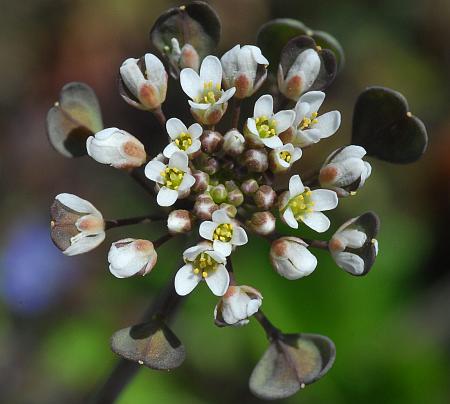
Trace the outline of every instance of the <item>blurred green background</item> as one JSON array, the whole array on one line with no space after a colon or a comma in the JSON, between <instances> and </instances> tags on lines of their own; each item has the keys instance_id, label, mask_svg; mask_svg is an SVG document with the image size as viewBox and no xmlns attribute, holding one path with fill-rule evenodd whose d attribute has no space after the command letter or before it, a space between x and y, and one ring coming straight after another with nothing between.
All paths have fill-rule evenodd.
<instances>
[{"instance_id":1,"label":"blurred green background","mask_svg":"<svg viewBox=\"0 0 450 404\"><path fill-rule=\"evenodd\" d=\"M423 119L430 133L430 147L422 161L404 167L371 160L374 170L364 189L356 197L342 200L338 209L330 215L333 224L330 233L348 218L373 209L381 217L380 256L368 277L354 278L337 268L326 253L318 253L319 265L311 277L291 282L275 274L268 263L269 244L256 238L237 252L234 264L239 282L257 287L264 295L263 309L270 319L286 332L311 332L327 335L337 344L337 361L328 375L284 403L450 403L450 280L448 254L450 215L450 3L446 0L335 1L231 0L210 2L222 18L223 30L219 55L236 44L254 44L257 28L273 17L296 17L312 28L326 30L338 38L346 52L347 64L328 91L324 110L340 109L344 121L337 135L304 153L302 165L317 165L336 147L350 142L352 107L357 96L368 84L395 88L408 98L412 112ZM108 346L112 332L137 322L150 301L178 267L173 252L176 242L162 247L157 268L146 278L116 279L108 272L106 257L110 242L126 237L154 239L165 231L162 227L135 226L111 231L106 242L93 252L77 257L64 257L49 241L48 208L57 192L70 192L90 200L109 218L141 215L154 208L154 202L125 174L87 158L68 160L57 154L48 144L45 133L45 116L66 81L85 81L95 89L102 105L105 125L123 127L151 145L150 153L157 153L155 125L152 115L133 110L122 101L117 90L118 67L126 57L137 57L149 50L148 31L159 14L176 3L162 0L107 0L73 1L28 0L2 3L0 86L0 216L3 230L0 238L0 403L80 403L106 378L117 359ZM247 388L250 372L267 346L263 330L253 321L245 328L218 329L213 323L213 309L217 299L204 287L199 287L185 302L172 327L187 349L187 361L174 372L158 372L142 368L117 401L122 404L147 403L256 403ZM185 98L171 103L189 116Z\"/></svg>"}]
</instances>

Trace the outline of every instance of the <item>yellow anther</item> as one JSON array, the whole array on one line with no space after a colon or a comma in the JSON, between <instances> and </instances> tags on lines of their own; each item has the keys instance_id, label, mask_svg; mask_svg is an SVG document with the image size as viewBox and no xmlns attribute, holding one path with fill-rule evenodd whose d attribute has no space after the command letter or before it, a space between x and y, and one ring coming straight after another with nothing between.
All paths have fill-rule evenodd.
<instances>
[{"instance_id":1,"label":"yellow anther","mask_svg":"<svg viewBox=\"0 0 450 404\"><path fill-rule=\"evenodd\" d=\"M208 276L208 272L204 271L202 273L202 277L205 278Z\"/></svg>"},{"instance_id":2,"label":"yellow anther","mask_svg":"<svg viewBox=\"0 0 450 404\"><path fill-rule=\"evenodd\" d=\"M358 193L355 191L351 191L350 194L352 196L354 196Z\"/></svg>"},{"instance_id":3,"label":"yellow anther","mask_svg":"<svg viewBox=\"0 0 450 404\"><path fill-rule=\"evenodd\" d=\"M199 268L195 268L193 272L195 273L193 274L199 274L200 270Z\"/></svg>"}]
</instances>

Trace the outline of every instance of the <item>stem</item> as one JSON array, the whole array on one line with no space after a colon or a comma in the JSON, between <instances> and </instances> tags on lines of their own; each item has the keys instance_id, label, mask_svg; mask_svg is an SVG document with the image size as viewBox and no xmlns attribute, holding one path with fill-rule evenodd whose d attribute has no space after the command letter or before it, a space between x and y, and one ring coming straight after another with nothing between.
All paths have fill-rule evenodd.
<instances>
[{"instance_id":1,"label":"stem","mask_svg":"<svg viewBox=\"0 0 450 404\"><path fill-rule=\"evenodd\" d=\"M118 227L137 224L151 223L152 222L163 220L164 218L158 215L145 215L147 216L142 216L129 218L110 220L105 220L105 230L107 230Z\"/></svg>"},{"instance_id":2,"label":"stem","mask_svg":"<svg viewBox=\"0 0 450 404\"><path fill-rule=\"evenodd\" d=\"M269 340L273 340L277 339L281 335L281 331L272 324L260 309L258 312L254 314L254 316L266 332L267 337Z\"/></svg>"},{"instance_id":3,"label":"stem","mask_svg":"<svg viewBox=\"0 0 450 404\"><path fill-rule=\"evenodd\" d=\"M313 240L302 238L308 245L310 247L321 249L328 250L328 243L327 241L317 240Z\"/></svg>"},{"instance_id":4,"label":"stem","mask_svg":"<svg viewBox=\"0 0 450 404\"><path fill-rule=\"evenodd\" d=\"M156 118L163 129L164 130L166 129L165 124L166 126L166 117L161 108L161 107L158 108L152 111L153 114Z\"/></svg>"},{"instance_id":5,"label":"stem","mask_svg":"<svg viewBox=\"0 0 450 404\"><path fill-rule=\"evenodd\" d=\"M154 241L153 242L154 248L157 248L164 244L164 243L168 241L174 237L172 234L168 233L162 236L158 239Z\"/></svg>"},{"instance_id":6,"label":"stem","mask_svg":"<svg viewBox=\"0 0 450 404\"><path fill-rule=\"evenodd\" d=\"M233 127L231 128L238 128L241 109L242 100L237 98L234 98L233 110L231 126Z\"/></svg>"}]
</instances>

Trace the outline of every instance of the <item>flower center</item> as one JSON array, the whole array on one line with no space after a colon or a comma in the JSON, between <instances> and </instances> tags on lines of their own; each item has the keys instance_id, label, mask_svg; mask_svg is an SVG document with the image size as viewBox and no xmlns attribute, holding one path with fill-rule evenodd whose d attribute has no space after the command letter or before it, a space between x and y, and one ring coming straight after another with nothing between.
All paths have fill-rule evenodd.
<instances>
[{"instance_id":1,"label":"flower center","mask_svg":"<svg viewBox=\"0 0 450 404\"><path fill-rule=\"evenodd\" d=\"M230 223L223 223L216 227L216 228L213 235L213 239L225 242L227 242L231 241L233 234L233 225Z\"/></svg>"},{"instance_id":2,"label":"flower center","mask_svg":"<svg viewBox=\"0 0 450 404\"><path fill-rule=\"evenodd\" d=\"M167 167L163 172L162 170L161 175L164 181L164 185L169 188L174 190L178 189L182 181L184 176L184 172L181 170L177 168L173 167Z\"/></svg>"},{"instance_id":3,"label":"flower center","mask_svg":"<svg viewBox=\"0 0 450 404\"><path fill-rule=\"evenodd\" d=\"M318 115L317 112L313 112L310 116L310 118L306 117L304 117L302 121L299 123L298 128L301 130L308 129L312 127L313 125L318 123L317 116Z\"/></svg>"},{"instance_id":4,"label":"flower center","mask_svg":"<svg viewBox=\"0 0 450 404\"><path fill-rule=\"evenodd\" d=\"M182 132L179 136L175 141L175 143L180 150L185 151L192 145L192 139L190 134L188 133Z\"/></svg>"},{"instance_id":5,"label":"flower center","mask_svg":"<svg viewBox=\"0 0 450 404\"><path fill-rule=\"evenodd\" d=\"M214 271L217 267L217 263L210 255L205 252L202 252L202 253L198 255L196 259L193 261L193 265L194 269L193 271L195 275L201 273L202 277L205 278L207 277L209 272Z\"/></svg>"},{"instance_id":6,"label":"flower center","mask_svg":"<svg viewBox=\"0 0 450 404\"><path fill-rule=\"evenodd\" d=\"M257 130L261 138L268 138L272 137L276 135L276 120L274 119L270 119L266 116L262 116L255 119L256 123Z\"/></svg>"},{"instance_id":7,"label":"flower center","mask_svg":"<svg viewBox=\"0 0 450 404\"><path fill-rule=\"evenodd\" d=\"M296 220L303 219L304 214L313 212L314 203L311 199L312 192L307 188L303 193L293 198L289 202L289 206L292 210L293 213Z\"/></svg>"},{"instance_id":8,"label":"flower center","mask_svg":"<svg viewBox=\"0 0 450 404\"><path fill-rule=\"evenodd\" d=\"M282 161L283 160L288 163L290 162L292 157L291 155L292 154L287 151L283 151L279 153L279 157Z\"/></svg>"},{"instance_id":9,"label":"flower center","mask_svg":"<svg viewBox=\"0 0 450 404\"><path fill-rule=\"evenodd\" d=\"M212 104L216 103L217 101L222 95L221 87L219 83L214 86L212 81L208 81L203 83L203 91L201 95L194 100L199 103Z\"/></svg>"}]
</instances>

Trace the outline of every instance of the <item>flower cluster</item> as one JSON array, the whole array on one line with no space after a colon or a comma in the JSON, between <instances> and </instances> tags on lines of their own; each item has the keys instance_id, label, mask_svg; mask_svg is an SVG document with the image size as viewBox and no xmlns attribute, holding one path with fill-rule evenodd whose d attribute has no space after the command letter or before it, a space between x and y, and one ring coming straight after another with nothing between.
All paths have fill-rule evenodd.
<instances>
[{"instance_id":1,"label":"flower cluster","mask_svg":"<svg viewBox=\"0 0 450 404\"><path fill-rule=\"evenodd\" d=\"M256 99L252 98L257 91L263 89L270 68L269 57L256 45L236 45L220 58L204 52L217 37L216 16L205 3L195 2L191 5L173 9L161 18L151 32L152 39L169 64L169 74L159 56L149 53L139 58L127 58L119 68L121 96L133 107L151 112L161 125L161 134L169 140L160 154L146 149L139 139L124 130L113 127L97 130L81 140L88 155L98 162L131 173L151 194L161 208L161 215L117 220L104 220L102 214L90 203L74 195L59 194L51 207L51 232L55 244L67 255L81 254L96 248L105 238L105 231L117 226L163 220L167 223L168 233L155 241L127 238L112 243L108 256L110 272L118 278L149 274L157 265L157 248L172 238L187 235L187 249L178 255L184 264L177 268L172 287L180 297L189 294L201 283L205 283L214 295L220 298L214 310L215 323L220 326L243 326L253 316L262 324L271 340L280 345L290 344L288 336L273 327L261 311L263 294L253 287L238 284L232 261L234 250L246 245L252 235L267 239L271 245L268 258L277 274L289 280L295 280L312 274L318 265L314 247L327 250L340 268L353 275L365 275L371 268L378 252L377 235L379 226L377 216L369 212L351 219L338 228L332 237L324 240L306 239L301 234L306 227L320 234L329 230L332 221L322 212L334 210L343 198L355 195L371 176L372 166L365 160L366 150L360 145L347 145L332 152L319 170L300 170L297 163L311 146L335 134L340 127L341 115L337 110L321 113L325 99L324 90L334 78L337 68L333 52L318 46L311 37L302 35L289 41L278 65L278 88L272 86ZM300 333L297 341L308 341L322 356L317 372L299 381L299 386L312 382L328 370L334 359L334 344L324 337ZM189 108L193 119L182 121L175 113L167 117L163 110L168 84L185 93L185 99L177 108ZM212 19L201 35L209 36L202 47L200 39L189 41L190 35L200 35L195 29L193 16L196 6ZM98 109L90 92L81 108ZM251 380L251 388L258 396L269 397L263 386L255 386ZM244 101L251 105L252 116L241 116L241 105ZM63 132L56 132L51 118L48 129L52 139ZM176 35L180 25L184 27L183 35ZM64 145L59 139L57 146L59 151ZM62 108L63 101L53 108ZM69 149L65 155L76 154ZM84 129L93 127L86 122ZM169 43L163 40L170 34Z\"/></svg>"}]
</instances>

